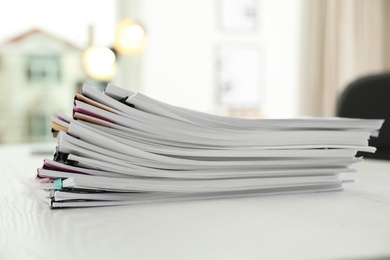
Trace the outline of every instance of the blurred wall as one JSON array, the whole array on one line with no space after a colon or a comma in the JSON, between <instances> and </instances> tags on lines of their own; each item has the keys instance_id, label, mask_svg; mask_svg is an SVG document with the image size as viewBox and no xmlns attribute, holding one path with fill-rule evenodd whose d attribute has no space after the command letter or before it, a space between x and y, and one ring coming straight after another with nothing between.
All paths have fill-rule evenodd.
<instances>
[{"instance_id":1,"label":"blurred wall","mask_svg":"<svg viewBox=\"0 0 390 260\"><path fill-rule=\"evenodd\" d=\"M257 29L252 32L227 32L220 29L219 22L219 16L221 0L210 1L206 0L190 1L170 0L163 1L151 0L136 1L132 0L133 4L139 9L138 19L144 24L148 39L145 51L140 57L133 59L133 65L129 64L125 71L140 71L138 85L129 87L141 90L146 94L172 104L183 106L207 112L216 113L222 112L218 103L217 82L216 76L217 70L217 53L218 47L223 45L246 46L255 46L259 48L261 55L260 82L261 94L260 115L267 117L291 117L297 114L297 101L298 68L297 64L300 34L299 27L300 0L288 1L283 0L263 1L258 0L256 4L257 20ZM125 1L128 6L130 1Z\"/></svg>"}]
</instances>

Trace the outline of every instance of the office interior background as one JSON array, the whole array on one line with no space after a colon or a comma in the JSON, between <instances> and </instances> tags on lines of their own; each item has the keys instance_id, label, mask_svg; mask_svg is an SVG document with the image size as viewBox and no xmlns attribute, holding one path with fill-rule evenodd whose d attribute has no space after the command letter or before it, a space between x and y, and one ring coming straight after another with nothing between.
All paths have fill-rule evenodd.
<instances>
[{"instance_id":1,"label":"office interior background","mask_svg":"<svg viewBox=\"0 0 390 260\"><path fill-rule=\"evenodd\" d=\"M108 82L171 104L220 115L253 118L283 118L307 116L334 116L338 97L349 83L362 76L387 72L390 68L390 0L207 0L152 0L82 1L16 0L8 2L0 11L0 132L0 144L52 142L50 116L59 110L71 116L74 95L84 82L102 90Z\"/></svg>"}]
</instances>

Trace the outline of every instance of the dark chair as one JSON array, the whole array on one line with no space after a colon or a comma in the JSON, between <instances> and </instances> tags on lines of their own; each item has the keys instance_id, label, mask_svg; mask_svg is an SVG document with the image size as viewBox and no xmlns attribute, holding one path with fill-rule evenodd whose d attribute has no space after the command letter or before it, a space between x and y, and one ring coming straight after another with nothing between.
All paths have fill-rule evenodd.
<instances>
[{"instance_id":1,"label":"dark chair","mask_svg":"<svg viewBox=\"0 0 390 260\"><path fill-rule=\"evenodd\" d=\"M348 85L338 100L336 115L340 117L360 118L371 119L385 119L385 122L382 127L378 138L373 137L369 140L369 144L376 147L377 150L374 154L370 153L361 153L357 154L365 156L363 157L390 160L390 73L385 74L371 75L357 79Z\"/></svg>"}]
</instances>

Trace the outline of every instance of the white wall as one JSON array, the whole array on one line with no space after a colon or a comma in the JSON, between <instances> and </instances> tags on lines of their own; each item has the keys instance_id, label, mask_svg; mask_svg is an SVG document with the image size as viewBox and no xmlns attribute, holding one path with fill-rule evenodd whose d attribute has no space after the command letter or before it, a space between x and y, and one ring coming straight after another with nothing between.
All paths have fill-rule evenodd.
<instances>
[{"instance_id":1,"label":"white wall","mask_svg":"<svg viewBox=\"0 0 390 260\"><path fill-rule=\"evenodd\" d=\"M141 69L138 89L145 94L172 104L212 113L217 113L218 109L216 102L216 48L219 44L228 43L254 44L263 50L264 58L264 73L261 80L265 88L262 92L264 95L260 113L266 117L286 117L297 116L297 80L298 70L297 61L298 57L299 15L300 0L260 0L258 5L259 29L254 33L232 33L222 32L218 27L218 0L199 0L195 1L169 0L160 1L156 0L142 0L139 7L140 11L139 18L146 28L148 39L145 53L139 58ZM127 68L134 70L138 68Z\"/></svg>"},{"instance_id":2,"label":"white wall","mask_svg":"<svg viewBox=\"0 0 390 260\"><path fill-rule=\"evenodd\" d=\"M215 40L215 17L214 2L205 0L193 1L167 0L161 1L147 0L142 2L142 17L145 21L146 31L148 35L148 42L142 62L142 91L146 94L176 105L192 108L204 111L212 111L214 107L214 80L213 76L214 64L213 56Z\"/></svg>"},{"instance_id":3,"label":"white wall","mask_svg":"<svg viewBox=\"0 0 390 260\"><path fill-rule=\"evenodd\" d=\"M301 4L300 0L264 0L262 13L263 19L264 36L266 47L265 53L266 65L266 88L264 110L264 114L268 117L293 117L298 115L298 99L299 65L298 58L299 60L300 18L300 8Z\"/></svg>"}]
</instances>

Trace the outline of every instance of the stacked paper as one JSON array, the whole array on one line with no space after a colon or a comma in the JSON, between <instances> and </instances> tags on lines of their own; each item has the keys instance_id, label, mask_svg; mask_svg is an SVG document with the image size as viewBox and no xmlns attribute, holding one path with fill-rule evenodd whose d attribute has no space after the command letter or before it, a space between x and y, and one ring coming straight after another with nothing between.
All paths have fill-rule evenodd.
<instances>
[{"instance_id":1,"label":"stacked paper","mask_svg":"<svg viewBox=\"0 0 390 260\"><path fill-rule=\"evenodd\" d=\"M377 134L384 120L336 118L266 119L248 119L224 117L208 114L170 105L140 94L109 84L103 93L87 85L83 86L82 93L75 94L73 118L58 112L51 118L53 131L58 141L53 159L45 159L30 187L39 197L53 208L120 205L170 201L224 198L260 195L334 191L342 190L344 182L351 180L350 176L346 179L344 174L354 172L352 165L363 160L355 156L358 151L375 152L375 148L368 146L369 136Z\"/></svg>"}]
</instances>

